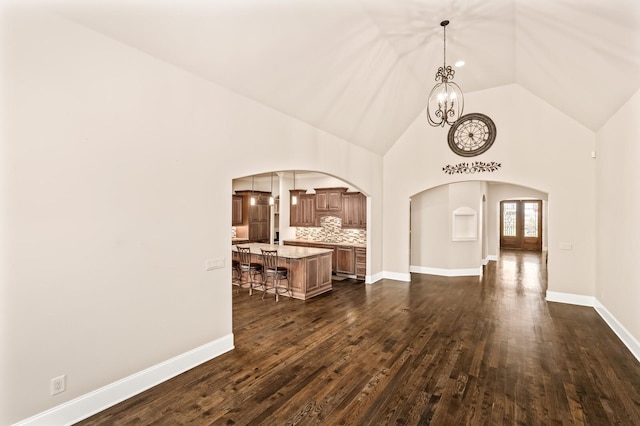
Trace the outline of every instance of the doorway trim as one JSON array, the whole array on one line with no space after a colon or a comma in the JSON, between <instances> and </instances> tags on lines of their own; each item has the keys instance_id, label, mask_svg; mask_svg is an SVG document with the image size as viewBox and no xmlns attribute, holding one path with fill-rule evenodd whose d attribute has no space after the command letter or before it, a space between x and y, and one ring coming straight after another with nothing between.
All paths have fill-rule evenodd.
<instances>
[{"instance_id":1,"label":"doorway trim","mask_svg":"<svg viewBox=\"0 0 640 426\"><path fill-rule=\"evenodd\" d=\"M515 249L528 250L542 252L543 244L543 201L539 199L511 199L509 200L501 200L499 204L499 245L500 249ZM512 205L512 215L514 223L511 225L513 235L505 235L505 206ZM535 230L535 236L527 235L527 230L531 231L532 227L526 225L533 219L535 221L533 230ZM531 211L527 205L535 205L535 219L530 215Z\"/></svg>"}]
</instances>

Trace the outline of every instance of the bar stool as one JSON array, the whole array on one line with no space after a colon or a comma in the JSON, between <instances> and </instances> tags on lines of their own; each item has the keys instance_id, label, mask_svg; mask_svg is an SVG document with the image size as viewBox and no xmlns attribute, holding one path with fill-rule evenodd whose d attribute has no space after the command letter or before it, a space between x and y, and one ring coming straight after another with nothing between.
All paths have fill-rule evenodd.
<instances>
[{"instance_id":1,"label":"bar stool","mask_svg":"<svg viewBox=\"0 0 640 426\"><path fill-rule=\"evenodd\" d=\"M251 261L251 253L249 247L236 246L239 257L239 268L240 274L239 281L239 285L242 289L242 278L243 274L249 274L248 287L251 296L255 283L262 288L263 294L266 290L264 280L263 265L259 263ZM258 281L255 279L256 275L260 275L262 278Z\"/></svg>"},{"instance_id":2,"label":"bar stool","mask_svg":"<svg viewBox=\"0 0 640 426\"><path fill-rule=\"evenodd\" d=\"M289 277L288 276L289 269L278 265L278 254L277 250L269 250L261 249L264 269L263 280L263 285L266 291L267 287L267 282L268 278L272 279L273 286L276 302L279 300L279 295L286 294L291 301L292 294ZM287 286L279 286L281 280L287 280Z\"/></svg>"}]
</instances>

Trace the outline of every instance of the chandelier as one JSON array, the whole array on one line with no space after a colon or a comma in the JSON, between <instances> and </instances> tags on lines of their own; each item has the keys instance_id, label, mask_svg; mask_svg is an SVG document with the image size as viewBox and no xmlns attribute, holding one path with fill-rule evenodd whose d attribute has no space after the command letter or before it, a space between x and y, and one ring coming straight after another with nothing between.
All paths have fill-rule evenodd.
<instances>
[{"instance_id":1,"label":"chandelier","mask_svg":"<svg viewBox=\"0 0 640 426\"><path fill-rule=\"evenodd\" d=\"M429 96L427 108L427 116L429 124L435 127L448 125L452 125L463 113L464 101L463 94L460 88L456 83L452 82L455 72L452 67L446 65L446 26L450 23L447 19L440 23L444 31L444 45L443 66L438 68L435 79L438 83L432 89Z\"/></svg>"}]
</instances>

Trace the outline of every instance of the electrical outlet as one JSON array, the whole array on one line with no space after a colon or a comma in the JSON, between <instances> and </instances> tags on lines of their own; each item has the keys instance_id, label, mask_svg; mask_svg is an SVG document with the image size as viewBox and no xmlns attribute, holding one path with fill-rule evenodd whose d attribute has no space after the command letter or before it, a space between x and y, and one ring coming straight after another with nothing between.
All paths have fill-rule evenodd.
<instances>
[{"instance_id":1,"label":"electrical outlet","mask_svg":"<svg viewBox=\"0 0 640 426\"><path fill-rule=\"evenodd\" d=\"M64 375L51 379L50 389L51 395L55 395L65 391L66 389L66 375Z\"/></svg>"}]
</instances>

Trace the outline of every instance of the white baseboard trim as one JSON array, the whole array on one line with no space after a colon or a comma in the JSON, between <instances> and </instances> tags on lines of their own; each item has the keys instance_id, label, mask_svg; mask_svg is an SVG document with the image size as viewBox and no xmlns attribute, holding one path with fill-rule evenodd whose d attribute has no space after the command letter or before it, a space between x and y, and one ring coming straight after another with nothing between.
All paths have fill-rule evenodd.
<instances>
[{"instance_id":1,"label":"white baseboard trim","mask_svg":"<svg viewBox=\"0 0 640 426\"><path fill-rule=\"evenodd\" d=\"M546 300L550 302L554 302L577 305L584 306L595 307L595 303L596 299L594 297L567 293L563 293L550 291L546 291Z\"/></svg>"},{"instance_id":2,"label":"white baseboard trim","mask_svg":"<svg viewBox=\"0 0 640 426\"><path fill-rule=\"evenodd\" d=\"M153 366L79 397L17 423L15 425L26 426L70 425L93 415L146 390L233 349L234 345L233 333L211 342Z\"/></svg>"},{"instance_id":3,"label":"white baseboard trim","mask_svg":"<svg viewBox=\"0 0 640 426\"><path fill-rule=\"evenodd\" d=\"M385 279L389 279L399 281L410 282L411 278L410 274L400 273L388 271L383 271L382 274L382 278Z\"/></svg>"},{"instance_id":4,"label":"white baseboard trim","mask_svg":"<svg viewBox=\"0 0 640 426\"><path fill-rule=\"evenodd\" d=\"M410 266L410 272L424 274L436 275L449 277L468 276L477 276L481 275L482 271L482 267L477 268L455 269L449 269L435 268L419 266Z\"/></svg>"},{"instance_id":5,"label":"white baseboard trim","mask_svg":"<svg viewBox=\"0 0 640 426\"><path fill-rule=\"evenodd\" d=\"M640 344L636 338L611 314L597 298L589 296L547 291L546 301L593 307L605 322L620 339L623 343L630 351L639 362L640 360Z\"/></svg>"},{"instance_id":6,"label":"white baseboard trim","mask_svg":"<svg viewBox=\"0 0 640 426\"><path fill-rule=\"evenodd\" d=\"M496 255L488 255L486 259L488 261L496 261L498 260L498 256Z\"/></svg>"},{"instance_id":7,"label":"white baseboard trim","mask_svg":"<svg viewBox=\"0 0 640 426\"><path fill-rule=\"evenodd\" d=\"M636 338L630 333L626 329L597 299L595 308L598 313L631 352L638 361L640 361L640 344Z\"/></svg>"},{"instance_id":8,"label":"white baseboard trim","mask_svg":"<svg viewBox=\"0 0 640 426\"><path fill-rule=\"evenodd\" d=\"M384 273L382 272L377 273L372 275L367 275L365 278L365 284L372 284L383 279L384 277Z\"/></svg>"}]
</instances>

